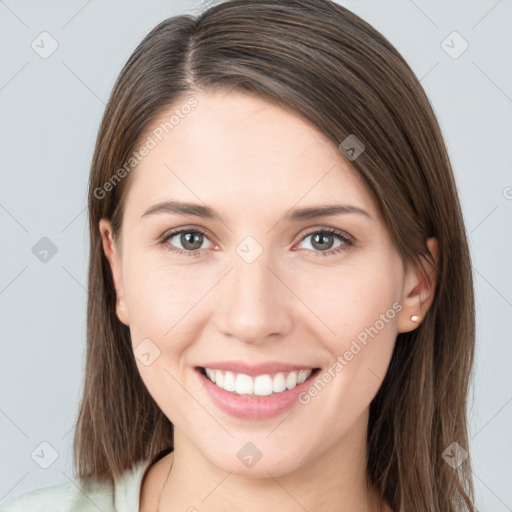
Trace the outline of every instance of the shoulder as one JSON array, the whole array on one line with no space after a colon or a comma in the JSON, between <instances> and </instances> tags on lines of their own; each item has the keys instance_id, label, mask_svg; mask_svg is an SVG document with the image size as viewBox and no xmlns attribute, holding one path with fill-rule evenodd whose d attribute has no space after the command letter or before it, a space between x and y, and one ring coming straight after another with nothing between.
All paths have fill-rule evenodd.
<instances>
[{"instance_id":1,"label":"shoulder","mask_svg":"<svg viewBox=\"0 0 512 512\"><path fill-rule=\"evenodd\" d=\"M77 481L66 483L33 490L0 505L0 512L85 512L102 510L104 512L114 512L114 491L112 485L97 483L89 483L80 487Z\"/></svg>"},{"instance_id":2,"label":"shoulder","mask_svg":"<svg viewBox=\"0 0 512 512\"><path fill-rule=\"evenodd\" d=\"M46 487L25 493L18 497L0 504L0 512L99 512L132 512L139 509L139 503L142 479L155 459L147 459L138 462L131 469L127 469L119 480L115 484L93 480L84 481L79 479L61 484Z\"/></svg>"},{"instance_id":3,"label":"shoulder","mask_svg":"<svg viewBox=\"0 0 512 512\"><path fill-rule=\"evenodd\" d=\"M127 470L119 481L115 484L96 481L83 481L78 479L65 483L42 488L25 493L18 497L0 504L0 512L99 512L129 512L139 509L139 499L142 476L152 461L146 460L135 465L131 470Z\"/></svg>"}]
</instances>

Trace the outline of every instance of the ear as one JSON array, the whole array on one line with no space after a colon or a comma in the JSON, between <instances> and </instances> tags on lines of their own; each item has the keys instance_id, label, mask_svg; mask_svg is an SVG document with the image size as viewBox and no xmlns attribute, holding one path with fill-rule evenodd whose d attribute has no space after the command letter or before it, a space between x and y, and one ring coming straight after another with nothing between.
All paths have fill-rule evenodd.
<instances>
[{"instance_id":1,"label":"ear","mask_svg":"<svg viewBox=\"0 0 512 512\"><path fill-rule=\"evenodd\" d=\"M121 322L128 326L129 324L129 316L124 293L124 288L122 276L122 270L120 256L113 237L112 227L110 221L106 219L101 219L99 223L99 228L102 240L102 244L105 255L110 265L117 298L116 313Z\"/></svg>"},{"instance_id":2,"label":"ear","mask_svg":"<svg viewBox=\"0 0 512 512\"><path fill-rule=\"evenodd\" d=\"M398 320L398 332L408 332L414 330L422 321L433 302L437 280L437 273L436 268L439 262L439 251L437 239L433 238L429 238L426 242L427 247L434 259L436 267L433 266L425 257L420 258L426 271L426 277L416 269L410 268L407 270L404 282L402 306ZM416 321L410 318L416 316Z\"/></svg>"}]
</instances>

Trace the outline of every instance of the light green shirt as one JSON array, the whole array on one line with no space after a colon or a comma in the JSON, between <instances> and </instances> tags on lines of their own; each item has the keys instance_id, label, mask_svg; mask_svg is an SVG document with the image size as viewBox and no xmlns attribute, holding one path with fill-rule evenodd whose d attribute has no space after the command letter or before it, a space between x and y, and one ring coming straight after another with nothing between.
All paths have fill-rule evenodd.
<instances>
[{"instance_id":1,"label":"light green shirt","mask_svg":"<svg viewBox=\"0 0 512 512\"><path fill-rule=\"evenodd\" d=\"M133 512L139 512L141 485L145 471L151 464L152 460L148 459L139 463L130 471L126 471L115 485L94 482L79 486L77 480L30 491L0 505L0 512Z\"/></svg>"}]
</instances>

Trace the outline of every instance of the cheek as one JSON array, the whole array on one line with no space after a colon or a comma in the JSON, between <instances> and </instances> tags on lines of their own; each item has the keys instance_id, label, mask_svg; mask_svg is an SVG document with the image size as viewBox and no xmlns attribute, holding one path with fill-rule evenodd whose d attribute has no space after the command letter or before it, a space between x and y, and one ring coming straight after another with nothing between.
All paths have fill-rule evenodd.
<instances>
[{"instance_id":1,"label":"cheek","mask_svg":"<svg viewBox=\"0 0 512 512\"><path fill-rule=\"evenodd\" d=\"M187 351L194 340L199 338L202 326L197 315L204 315L205 302L201 300L210 288L207 277L203 279L193 267L200 268L193 265L163 265L163 258L152 258L145 255L143 266L134 255L131 260L126 262L125 277L125 288L128 298L130 331L133 349L139 373L149 393L161 409L175 422L176 411L180 410L179 404L189 403L190 399L183 387L185 383L183 379L184 369L187 365Z\"/></svg>"},{"instance_id":2,"label":"cheek","mask_svg":"<svg viewBox=\"0 0 512 512\"><path fill-rule=\"evenodd\" d=\"M397 333L397 321L401 305L396 299L400 297L398 286L401 278L392 262L379 265L375 263L362 265L317 275L316 279L300 280L298 294L315 314L308 323L314 331L314 337L319 340L330 355L331 359L327 364L323 382L335 392L330 397L334 404L353 402L354 411L363 405L367 406L377 391L384 377L392 355Z\"/></svg>"},{"instance_id":3,"label":"cheek","mask_svg":"<svg viewBox=\"0 0 512 512\"><path fill-rule=\"evenodd\" d=\"M130 328L135 335L133 341L142 337L153 337L164 341L176 336L188 324L187 320L196 307L208 293L216 281L202 265L186 264L169 264L162 255L157 254L153 256L141 258L133 257L131 261L127 262L125 276L125 287L129 300Z\"/></svg>"},{"instance_id":4,"label":"cheek","mask_svg":"<svg viewBox=\"0 0 512 512\"><path fill-rule=\"evenodd\" d=\"M378 330L389 330L389 325L396 318L396 313L392 306L400 296L397 285L400 279L391 264L377 264L370 262L364 265L360 263L332 268L326 271L304 274L299 278L295 277L295 283L294 290L313 315L317 317L318 333L322 332L322 339L329 340L329 344L335 349L339 343L339 348L343 348L343 343L348 339L356 338L359 334L377 323ZM387 316L385 326L380 320L382 315Z\"/></svg>"},{"instance_id":5,"label":"cheek","mask_svg":"<svg viewBox=\"0 0 512 512\"><path fill-rule=\"evenodd\" d=\"M188 386L184 377L190 364L189 350L194 341L199 339L207 321L211 316L210 292L218 279L212 272L201 265L185 264L169 265L163 257L137 256L133 250L131 260L127 260L124 277L125 287L128 297L130 332L134 354L139 373L148 391L159 406L173 422L180 422L176 415L181 409L180 404L187 403L189 408L187 414L192 414L195 407L183 386Z\"/></svg>"}]
</instances>

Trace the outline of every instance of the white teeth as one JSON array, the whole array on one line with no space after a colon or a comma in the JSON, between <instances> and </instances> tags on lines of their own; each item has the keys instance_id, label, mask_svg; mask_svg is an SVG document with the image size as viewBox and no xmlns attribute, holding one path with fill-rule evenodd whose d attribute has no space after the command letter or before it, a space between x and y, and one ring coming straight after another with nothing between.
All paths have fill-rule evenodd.
<instances>
[{"instance_id":1,"label":"white teeth","mask_svg":"<svg viewBox=\"0 0 512 512\"><path fill-rule=\"evenodd\" d=\"M274 376L272 389L274 393L283 392L286 388L285 377L283 373L279 373Z\"/></svg>"},{"instance_id":2,"label":"white teeth","mask_svg":"<svg viewBox=\"0 0 512 512\"><path fill-rule=\"evenodd\" d=\"M304 382L310 374L311 372L308 373L308 370L300 370L298 374L297 381L298 384L300 384Z\"/></svg>"},{"instance_id":3,"label":"white teeth","mask_svg":"<svg viewBox=\"0 0 512 512\"><path fill-rule=\"evenodd\" d=\"M212 382L215 382L215 370L214 370L207 368L205 370L208 377Z\"/></svg>"},{"instance_id":4,"label":"white teeth","mask_svg":"<svg viewBox=\"0 0 512 512\"><path fill-rule=\"evenodd\" d=\"M228 371L225 373L223 386L225 390L230 391L235 391L236 387L235 382L235 375L231 372Z\"/></svg>"},{"instance_id":5,"label":"white teeth","mask_svg":"<svg viewBox=\"0 0 512 512\"><path fill-rule=\"evenodd\" d=\"M272 378L268 375L257 376L254 380L254 394L258 396L267 396L272 394L273 389L273 385Z\"/></svg>"},{"instance_id":6,"label":"white teeth","mask_svg":"<svg viewBox=\"0 0 512 512\"><path fill-rule=\"evenodd\" d=\"M223 372L219 370L215 370L215 381L216 385L222 388L223 388L224 377L224 373Z\"/></svg>"},{"instance_id":7,"label":"white teeth","mask_svg":"<svg viewBox=\"0 0 512 512\"><path fill-rule=\"evenodd\" d=\"M253 381L251 377L244 374L238 374L236 378L236 386L235 390L237 394L253 394ZM222 387L224 386L219 386Z\"/></svg>"},{"instance_id":8,"label":"white teeth","mask_svg":"<svg viewBox=\"0 0 512 512\"><path fill-rule=\"evenodd\" d=\"M297 383L297 372L295 371L289 373L286 379L286 387L289 389L296 387Z\"/></svg>"},{"instance_id":9,"label":"white teeth","mask_svg":"<svg viewBox=\"0 0 512 512\"><path fill-rule=\"evenodd\" d=\"M273 393L278 393L295 388L299 384L303 383L312 373L312 369L296 371L285 373L281 372L274 375L265 374L254 377L249 376L245 374L236 374L232 372L215 369L205 368L205 371L208 378L219 387L228 391L241 395L269 396Z\"/></svg>"}]
</instances>

